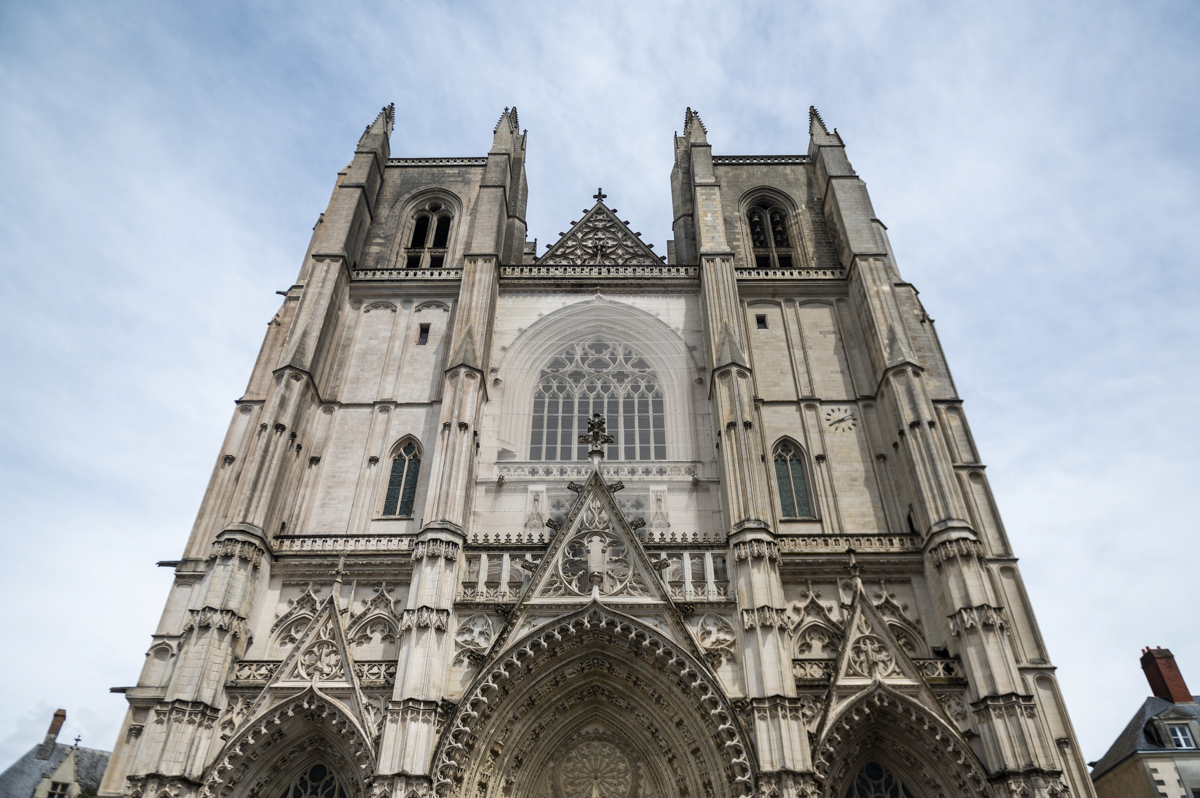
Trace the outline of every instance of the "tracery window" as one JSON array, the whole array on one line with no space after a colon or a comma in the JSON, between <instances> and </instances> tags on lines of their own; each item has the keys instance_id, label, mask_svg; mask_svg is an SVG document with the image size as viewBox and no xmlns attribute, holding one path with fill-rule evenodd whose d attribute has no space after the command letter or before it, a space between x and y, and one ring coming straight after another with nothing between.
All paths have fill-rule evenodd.
<instances>
[{"instance_id":1,"label":"tracery window","mask_svg":"<svg viewBox=\"0 0 1200 798\"><path fill-rule=\"evenodd\" d=\"M750 209L747 215L753 252L754 263L757 268L776 268L791 269L794 264L790 237L787 227L788 213L780 207L761 204Z\"/></svg>"},{"instance_id":2,"label":"tracery window","mask_svg":"<svg viewBox=\"0 0 1200 798\"><path fill-rule=\"evenodd\" d=\"M279 798L347 798L347 794L331 770L323 764L318 764L307 769L296 777L288 787L280 794Z\"/></svg>"},{"instance_id":3,"label":"tracery window","mask_svg":"<svg viewBox=\"0 0 1200 798\"><path fill-rule=\"evenodd\" d=\"M587 459L587 447L578 443L578 437L587 433L587 421L595 412L605 416L608 432L617 440L607 447L606 457L611 460L665 460L667 456L663 390L651 365L628 345L598 337L588 342L570 344L551 360L541 372L534 395L529 460L563 461Z\"/></svg>"},{"instance_id":4,"label":"tracery window","mask_svg":"<svg viewBox=\"0 0 1200 798\"><path fill-rule=\"evenodd\" d=\"M785 441L776 446L773 457L782 514L783 518L812 518L811 505L801 450L792 443Z\"/></svg>"},{"instance_id":5,"label":"tracery window","mask_svg":"<svg viewBox=\"0 0 1200 798\"><path fill-rule=\"evenodd\" d=\"M412 517L420 466L420 454L414 443L408 441L393 459L384 503L383 516Z\"/></svg>"},{"instance_id":6,"label":"tracery window","mask_svg":"<svg viewBox=\"0 0 1200 798\"><path fill-rule=\"evenodd\" d=\"M452 220L452 212L437 200L428 203L414 218L411 238L406 251L405 268L442 268L445 262Z\"/></svg>"},{"instance_id":7,"label":"tracery window","mask_svg":"<svg viewBox=\"0 0 1200 798\"><path fill-rule=\"evenodd\" d=\"M909 789L898 776L883 766L875 762L868 762L860 770L844 794L844 798L917 798L916 794Z\"/></svg>"}]
</instances>

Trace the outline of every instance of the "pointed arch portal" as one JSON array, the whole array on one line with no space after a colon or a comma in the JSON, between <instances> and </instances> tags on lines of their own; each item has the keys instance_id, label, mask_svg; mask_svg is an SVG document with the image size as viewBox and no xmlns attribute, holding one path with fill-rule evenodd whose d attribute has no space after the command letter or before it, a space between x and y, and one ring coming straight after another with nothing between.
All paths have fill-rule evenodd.
<instances>
[{"instance_id":1,"label":"pointed arch portal","mask_svg":"<svg viewBox=\"0 0 1200 798\"><path fill-rule=\"evenodd\" d=\"M520 638L483 668L459 705L443 735L434 760L434 787L439 797L504 798L738 798L752 795L756 778L745 733L712 674L683 645L643 623L594 602L578 612L547 623Z\"/></svg>"}]
</instances>

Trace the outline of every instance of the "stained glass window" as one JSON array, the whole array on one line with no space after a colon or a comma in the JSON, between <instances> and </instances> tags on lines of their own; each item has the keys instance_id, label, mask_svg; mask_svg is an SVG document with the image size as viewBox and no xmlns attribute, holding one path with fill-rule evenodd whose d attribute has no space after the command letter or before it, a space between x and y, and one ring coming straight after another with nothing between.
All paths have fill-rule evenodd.
<instances>
[{"instance_id":1,"label":"stained glass window","mask_svg":"<svg viewBox=\"0 0 1200 798\"><path fill-rule=\"evenodd\" d=\"M918 798L891 770L875 762L868 762L860 770L844 794L844 798Z\"/></svg>"},{"instance_id":2,"label":"stained glass window","mask_svg":"<svg viewBox=\"0 0 1200 798\"><path fill-rule=\"evenodd\" d=\"M529 456L531 460L564 461L587 459L587 447L578 444L578 437L587 433L587 421L595 412L605 416L608 432L617 440L607 448L606 457L611 460L662 460L667 458L664 397L656 374L650 364L629 346L601 338L587 342L570 344L551 360L541 372L534 396Z\"/></svg>"},{"instance_id":3,"label":"stained glass window","mask_svg":"<svg viewBox=\"0 0 1200 798\"><path fill-rule=\"evenodd\" d=\"M331 770L323 764L317 764L306 770L295 778L289 786L281 793L280 798L347 798L347 794Z\"/></svg>"},{"instance_id":4,"label":"stained glass window","mask_svg":"<svg viewBox=\"0 0 1200 798\"><path fill-rule=\"evenodd\" d=\"M384 504L383 515L404 516L412 516L420 465L420 455L414 444L410 442L405 445L393 460Z\"/></svg>"},{"instance_id":5,"label":"stained glass window","mask_svg":"<svg viewBox=\"0 0 1200 798\"><path fill-rule=\"evenodd\" d=\"M774 463L783 518L805 518L812 517L811 507L802 459L802 455L798 448L784 441L775 448Z\"/></svg>"}]
</instances>

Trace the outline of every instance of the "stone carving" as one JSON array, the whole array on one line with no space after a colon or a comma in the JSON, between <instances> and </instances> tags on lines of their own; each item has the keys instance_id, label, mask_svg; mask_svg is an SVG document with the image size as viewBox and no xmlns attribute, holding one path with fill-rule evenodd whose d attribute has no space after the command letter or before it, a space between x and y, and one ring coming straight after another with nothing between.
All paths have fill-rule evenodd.
<instances>
[{"instance_id":1,"label":"stone carving","mask_svg":"<svg viewBox=\"0 0 1200 798\"><path fill-rule=\"evenodd\" d=\"M634 785L633 770L629 761L617 747L603 740L589 740L578 745L565 755L560 767L559 776L562 798L628 798Z\"/></svg>"},{"instance_id":2,"label":"stone carving","mask_svg":"<svg viewBox=\"0 0 1200 798\"><path fill-rule=\"evenodd\" d=\"M556 265L561 266L662 266L662 261L607 208L599 203L537 261L538 266Z\"/></svg>"},{"instance_id":3,"label":"stone carving","mask_svg":"<svg viewBox=\"0 0 1200 798\"><path fill-rule=\"evenodd\" d=\"M328 681L342 679L346 676L342 657L338 647L333 628L334 619L329 616L309 642L297 660L296 671L300 677L306 680Z\"/></svg>"},{"instance_id":4,"label":"stone carving","mask_svg":"<svg viewBox=\"0 0 1200 798\"><path fill-rule=\"evenodd\" d=\"M599 499L593 498L584 510L580 530L563 544L550 568L547 578L538 588L537 597L588 596L595 586L601 596L647 596L649 589L643 578L632 564L625 540L613 531L611 522Z\"/></svg>"},{"instance_id":5,"label":"stone carving","mask_svg":"<svg viewBox=\"0 0 1200 798\"><path fill-rule=\"evenodd\" d=\"M742 616L743 628L747 630L758 628L787 628L787 621L786 610L763 605L755 609L742 609Z\"/></svg>"},{"instance_id":6,"label":"stone carving","mask_svg":"<svg viewBox=\"0 0 1200 798\"><path fill-rule=\"evenodd\" d=\"M376 681L388 684L394 683L397 672L397 665L393 662L380 661L364 662L360 661L354 663L354 671L359 680L365 682Z\"/></svg>"},{"instance_id":7,"label":"stone carving","mask_svg":"<svg viewBox=\"0 0 1200 798\"><path fill-rule=\"evenodd\" d=\"M218 723L218 729L222 740L227 740L246 717L253 704L252 698L248 696L231 697Z\"/></svg>"},{"instance_id":8,"label":"stone carving","mask_svg":"<svg viewBox=\"0 0 1200 798\"><path fill-rule=\"evenodd\" d=\"M890 676L898 671L894 657L888 649L883 640L872 634L863 634L852 643L848 665L848 674L869 678Z\"/></svg>"},{"instance_id":9,"label":"stone carving","mask_svg":"<svg viewBox=\"0 0 1200 798\"><path fill-rule=\"evenodd\" d=\"M961 725L965 725L969 717L967 706L959 695L953 694L943 694L938 696L938 701L946 712L948 716Z\"/></svg>"},{"instance_id":10,"label":"stone carving","mask_svg":"<svg viewBox=\"0 0 1200 798\"><path fill-rule=\"evenodd\" d=\"M216 540L208 559L212 560L225 557L235 557L244 561L250 562L253 567L257 568L261 563L264 552L262 548L256 544L251 542L232 539Z\"/></svg>"},{"instance_id":11,"label":"stone carving","mask_svg":"<svg viewBox=\"0 0 1200 798\"><path fill-rule=\"evenodd\" d=\"M978 541L966 539L958 539L939 544L930 551L928 556L935 568L940 569L946 561L961 558L974 558L982 560L986 557L983 547Z\"/></svg>"},{"instance_id":12,"label":"stone carving","mask_svg":"<svg viewBox=\"0 0 1200 798\"><path fill-rule=\"evenodd\" d=\"M494 631L491 619L481 612L460 620L454 640L459 648L454 660L454 664L461 665L471 661L473 654L481 656L491 645L494 639Z\"/></svg>"},{"instance_id":13,"label":"stone carving","mask_svg":"<svg viewBox=\"0 0 1200 798\"><path fill-rule=\"evenodd\" d=\"M439 631L445 631L449 617L449 610L424 606L413 609L407 609L403 611L400 625L401 631L410 631L416 628L432 628Z\"/></svg>"},{"instance_id":14,"label":"stone carving","mask_svg":"<svg viewBox=\"0 0 1200 798\"><path fill-rule=\"evenodd\" d=\"M227 631L234 637L243 637L246 633L245 619L228 609L218 609L211 607L204 607L197 610L189 610L189 618L182 628L182 632L186 633L196 628L206 628L210 627L222 631Z\"/></svg>"},{"instance_id":15,"label":"stone carving","mask_svg":"<svg viewBox=\"0 0 1200 798\"><path fill-rule=\"evenodd\" d=\"M296 618L304 618L306 623L314 617L320 602L318 595L321 591L320 586L314 590L310 583L298 597L287 601L286 609L278 613L275 621L271 628L271 632L275 633L280 627ZM303 632L303 627L299 630Z\"/></svg>"},{"instance_id":16,"label":"stone carving","mask_svg":"<svg viewBox=\"0 0 1200 798\"><path fill-rule=\"evenodd\" d=\"M428 557L441 557L448 560L456 560L458 556L460 547L455 542L438 539L418 542L413 547L411 558L415 561Z\"/></svg>"},{"instance_id":17,"label":"stone carving","mask_svg":"<svg viewBox=\"0 0 1200 798\"><path fill-rule=\"evenodd\" d=\"M993 607L989 605L980 605L975 607L962 608L949 617L950 630L952 635L957 636L967 630L981 627L986 628L995 628L1001 632L1008 628L1003 607Z\"/></svg>"},{"instance_id":18,"label":"stone carving","mask_svg":"<svg viewBox=\"0 0 1200 798\"><path fill-rule=\"evenodd\" d=\"M733 549L734 556L737 561L743 561L747 559L757 559L766 558L771 561L778 562L779 558L779 552L778 547L774 542L761 540L751 540L734 544Z\"/></svg>"},{"instance_id":19,"label":"stone carving","mask_svg":"<svg viewBox=\"0 0 1200 798\"><path fill-rule=\"evenodd\" d=\"M697 637L706 657L714 667L718 667L727 660L736 660L735 649L736 636L734 628L725 618L709 612L701 618L697 630Z\"/></svg>"}]
</instances>

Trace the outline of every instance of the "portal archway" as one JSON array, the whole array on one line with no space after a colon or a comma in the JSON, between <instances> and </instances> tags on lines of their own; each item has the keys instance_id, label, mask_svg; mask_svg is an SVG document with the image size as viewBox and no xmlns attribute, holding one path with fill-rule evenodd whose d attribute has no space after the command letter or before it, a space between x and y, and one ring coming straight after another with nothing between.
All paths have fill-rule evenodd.
<instances>
[{"instance_id":1,"label":"portal archway","mask_svg":"<svg viewBox=\"0 0 1200 798\"><path fill-rule=\"evenodd\" d=\"M746 736L712 673L678 641L634 619L594 603L580 611L543 625L516 641L484 667L460 703L439 744L434 767L435 792L442 798L502 798L560 796L567 798L741 798L753 794L756 777Z\"/></svg>"},{"instance_id":2,"label":"portal archway","mask_svg":"<svg viewBox=\"0 0 1200 798\"><path fill-rule=\"evenodd\" d=\"M349 798L364 796L376 772L376 761L367 734L340 702L310 687L293 697L259 714L231 738L207 772L200 793L201 798L282 798L285 785L300 786L301 776L308 785L307 774L319 764L325 771L319 774L321 785L334 787L331 798L340 790Z\"/></svg>"},{"instance_id":3,"label":"portal archway","mask_svg":"<svg viewBox=\"0 0 1200 798\"><path fill-rule=\"evenodd\" d=\"M933 711L881 683L877 684L835 710L814 750L814 770L826 781L823 795L829 798L857 798L857 791L851 788L865 773L864 792L869 796L874 772L866 773L866 767L873 763L895 775L895 784L903 786L913 798L970 798L990 796L984 769L962 737ZM901 790L896 798L905 798Z\"/></svg>"}]
</instances>

